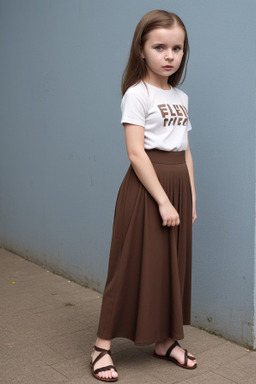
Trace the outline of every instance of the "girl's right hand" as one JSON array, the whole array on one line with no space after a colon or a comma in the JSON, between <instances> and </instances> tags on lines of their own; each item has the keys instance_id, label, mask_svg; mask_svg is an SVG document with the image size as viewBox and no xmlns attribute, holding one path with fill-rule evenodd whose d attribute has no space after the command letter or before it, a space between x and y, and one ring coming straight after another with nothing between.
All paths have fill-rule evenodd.
<instances>
[{"instance_id":1,"label":"girl's right hand","mask_svg":"<svg viewBox=\"0 0 256 384\"><path fill-rule=\"evenodd\" d=\"M180 220L179 215L177 211L174 207L169 201L166 202L162 204L159 204L159 212L162 219L162 225L170 227L171 226L177 226L180 224Z\"/></svg>"}]
</instances>

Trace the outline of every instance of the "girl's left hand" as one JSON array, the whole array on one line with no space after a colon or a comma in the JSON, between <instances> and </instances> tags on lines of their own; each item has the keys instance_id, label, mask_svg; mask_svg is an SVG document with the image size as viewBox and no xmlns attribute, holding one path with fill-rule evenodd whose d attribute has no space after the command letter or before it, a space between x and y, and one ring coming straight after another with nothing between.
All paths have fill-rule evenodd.
<instances>
[{"instance_id":1,"label":"girl's left hand","mask_svg":"<svg viewBox=\"0 0 256 384\"><path fill-rule=\"evenodd\" d=\"M194 223L197 218L196 206L194 203L192 206L192 225Z\"/></svg>"}]
</instances>

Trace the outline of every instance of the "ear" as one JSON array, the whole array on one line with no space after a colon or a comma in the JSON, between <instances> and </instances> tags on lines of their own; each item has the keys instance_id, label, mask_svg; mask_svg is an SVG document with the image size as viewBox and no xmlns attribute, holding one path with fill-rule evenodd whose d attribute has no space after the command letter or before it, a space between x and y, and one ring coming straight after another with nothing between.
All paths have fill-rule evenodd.
<instances>
[{"instance_id":1,"label":"ear","mask_svg":"<svg viewBox=\"0 0 256 384\"><path fill-rule=\"evenodd\" d=\"M143 49L140 50L141 58L144 59L145 59L145 55L144 54Z\"/></svg>"}]
</instances>

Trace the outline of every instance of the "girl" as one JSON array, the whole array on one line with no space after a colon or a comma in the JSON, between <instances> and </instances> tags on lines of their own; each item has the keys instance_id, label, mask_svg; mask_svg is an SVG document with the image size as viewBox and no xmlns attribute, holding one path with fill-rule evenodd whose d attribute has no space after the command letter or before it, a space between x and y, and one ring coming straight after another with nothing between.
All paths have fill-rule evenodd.
<instances>
[{"instance_id":1,"label":"girl","mask_svg":"<svg viewBox=\"0 0 256 384\"><path fill-rule=\"evenodd\" d=\"M115 337L124 337L133 340L136 345L147 345L155 343L155 356L169 360L184 368L193 369L197 367L195 358L182 349L177 341L184 338L183 325L190 323L191 279L191 256L192 224L196 218L196 198L192 159L188 139L188 131L192 130L188 115L188 96L177 88L186 69L189 51L188 39L186 29L180 18L175 14L160 10L155 10L148 13L142 18L136 28L131 48L129 60L122 79L122 87L123 97L121 107L128 156L131 164L120 188L116 205L107 281L104 293L97 338L91 358L91 366L92 374L101 381L118 381L118 375L111 358L110 351L111 340Z\"/></svg>"}]
</instances>

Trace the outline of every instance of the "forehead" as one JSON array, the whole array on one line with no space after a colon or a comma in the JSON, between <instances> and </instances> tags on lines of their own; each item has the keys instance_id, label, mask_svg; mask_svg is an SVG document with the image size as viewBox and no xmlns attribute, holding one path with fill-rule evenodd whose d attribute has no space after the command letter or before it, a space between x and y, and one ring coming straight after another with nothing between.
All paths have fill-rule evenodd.
<instances>
[{"instance_id":1,"label":"forehead","mask_svg":"<svg viewBox=\"0 0 256 384\"><path fill-rule=\"evenodd\" d=\"M169 43L173 44L183 44L184 42L185 37L185 33L183 29L179 26L174 26L170 28L157 28L153 30L148 33L146 38L147 42L152 43L155 41L160 42L167 44Z\"/></svg>"}]
</instances>

